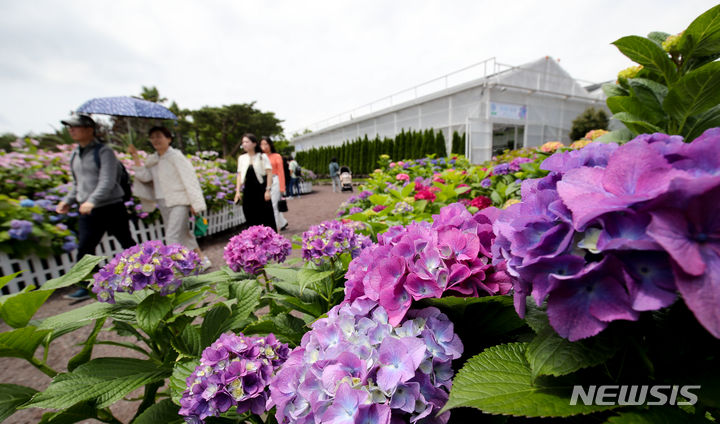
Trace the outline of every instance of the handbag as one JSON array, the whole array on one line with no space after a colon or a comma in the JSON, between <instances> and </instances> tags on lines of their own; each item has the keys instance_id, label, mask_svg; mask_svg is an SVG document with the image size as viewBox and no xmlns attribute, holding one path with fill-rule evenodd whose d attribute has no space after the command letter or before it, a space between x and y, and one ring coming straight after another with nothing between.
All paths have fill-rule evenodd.
<instances>
[{"instance_id":1,"label":"handbag","mask_svg":"<svg viewBox=\"0 0 720 424\"><path fill-rule=\"evenodd\" d=\"M208 220L200 215L195 215L195 219L194 234L197 237L202 237L207 235L208 229Z\"/></svg>"},{"instance_id":2,"label":"handbag","mask_svg":"<svg viewBox=\"0 0 720 424\"><path fill-rule=\"evenodd\" d=\"M288 212L288 208L286 199L279 199L277 205L279 213L280 212Z\"/></svg>"}]
</instances>

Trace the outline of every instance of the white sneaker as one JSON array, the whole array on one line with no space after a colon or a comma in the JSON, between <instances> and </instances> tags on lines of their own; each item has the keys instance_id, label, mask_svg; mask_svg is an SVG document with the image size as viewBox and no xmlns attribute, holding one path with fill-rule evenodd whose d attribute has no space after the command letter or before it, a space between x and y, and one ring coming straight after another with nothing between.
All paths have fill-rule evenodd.
<instances>
[{"instance_id":1,"label":"white sneaker","mask_svg":"<svg viewBox=\"0 0 720 424\"><path fill-rule=\"evenodd\" d=\"M201 262L201 270L204 271L208 269L213 265L207 256L204 256Z\"/></svg>"}]
</instances>

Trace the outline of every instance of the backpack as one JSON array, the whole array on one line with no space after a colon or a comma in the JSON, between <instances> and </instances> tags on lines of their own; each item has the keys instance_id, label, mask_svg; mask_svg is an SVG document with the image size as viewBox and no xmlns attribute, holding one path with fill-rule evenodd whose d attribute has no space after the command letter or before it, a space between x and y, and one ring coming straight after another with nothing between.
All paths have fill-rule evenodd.
<instances>
[{"instance_id":1,"label":"backpack","mask_svg":"<svg viewBox=\"0 0 720 424\"><path fill-rule=\"evenodd\" d=\"M298 165L296 165L294 173L295 178L296 177L301 177L302 175L302 168Z\"/></svg>"},{"instance_id":2,"label":"backpack","mask_svg":"<svg viewBox=\"0 0 720 424\"><path fill-rule=\"evenodd\" d=\"M132 199L132 191L129 173L121 161L117 160L120 167L120 174L119 183L123 191L122 201L126 202ZM99 155L99 151L103 144L97 142L93 149L93 154L95 165L99 170L101 166L101 163ZM72 154L70 160L70 166L73 178L77 182L73 166L73 161L77 155L78 149L75 149Z\"/></svg>"}]
</instances>

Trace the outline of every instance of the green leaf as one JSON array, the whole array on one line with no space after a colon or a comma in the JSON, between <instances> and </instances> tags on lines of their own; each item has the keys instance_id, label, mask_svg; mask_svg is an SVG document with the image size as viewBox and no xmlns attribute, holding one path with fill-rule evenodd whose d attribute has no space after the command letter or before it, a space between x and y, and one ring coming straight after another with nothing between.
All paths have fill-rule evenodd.
<instances>
[{"instance_id":1,"label":"green leaf","mask_svg":"<svg viewBox=\"0 0 720 424\"><path fill-rule=\"evenodd\" d=\"M435 306L441 309L455 312L459 314L463 314L468 306L480 303L498 303L507 306L513 306L513 301L511 296L494 296L472 297L465 297L449 296L447 297L422 299L421 303L431 306Z\"/></svg>"},{"instance_id":2,"label":"green leaf","mask_svg":"<svg viewBox=\"0 0 720 424\"><path fill-rule=\"evenodd\" d=\"M512 343L491 347L470 359L454 378L449 400L440 413L458 407L474 407L486 413L533 417L562 417L610 409L612 406L583 405L585 404L570 405L571 386L561 385L548 378L533 381L532 372L525 358L526 343Z\"/></svg>"},{"instance_id":3,"label":"green leaf","mask_svg":"<svg viewBox=\"0 0 720 424\"><path fill-rule=\"evenodd\" d=\"M273 293L266 294L266 297L271 298L293 308L295 310L312 316L316 318L323 314L325 311L322 304L319 303L305 302L294 296L285 295Z\"/></svg>"},{"instance_id":4,"label":"green leaf","mask_svg":"<svg viewBox=\"0 0 720 424\"><path fill-rule=\"evenodd\" d=\"M219 302L213 309L208 312L203 321L200 332L201 338L201 349L203 349L217 340L222 331L224 322L231 316L231 310L225 305Z\"/></svg>"},{"instance_id":5,"label":"green leaf","mask_svg":"<svg viewBox=\"0 0 720 424\"><path fill-rule=\"evenodd\" d=\"M159 324L163 319L173 308L172 302L169 298L158 293L153 293L144 299L136 308L136 317L138 326L149 335L153 335L157 329Z\"/></svg>"},{"instance_id":6,"label":"green leaf","mask_svg":"<svg viewBox=\"0 0 720 424\"><path fill-rule=\"evenodd\" d=\"M617 84L611 83L607 83L602 86L602 89L606 97L623 96L628 96L629 92Z\"/></svg>"},{"instance_id":7,"label":"green leaf","mask_svg":"<svg viewBox=\"0 0 720 424\"><path fill-rule=\"evenodd\" d=\"M171 375L171 369L160 366L155 362L130 358L98 358L80 366L74 372L57 375L45 391L37 394L25 407L32 407L52 409L60 409L67 408L79 402L93 399L99 409L105 408L134 390L144 385L162 380Z\"/></svg>"},{"instance_id":8,"label":"green leaf","mask_svg":"<svg viewBox=\"0 0 720 424\"><path fill-rule=\"evenodd\" d=\"M202 349L200 330L195 326L191 325L187 325L182 331L180 335L170 340L171 345L177 352L187 356L200 356Z\"/></svg>"},{"instance_id":9,"label":"green leaf","mask_svg":"<svg viewBox=\"0 0 720 424\"><path fill-rule=\"evenodd\" d=\"M91 418L98 418L98 411L91 402L86 401L77 404L67 409L56 412L50 412L43 414L42 418L39 424L71 424Z\"/></svg>"},{"instance_id":10,"label":"green leaf","mask_svg":"<svg viewBox=\"0 0 720 424\"><path fill-rule=\"evenodd\" d=\"M298 282L302 291L308 286L313 287L317 283L333 275L333 270L327 271L321 271L308 268L302 268L298 274Z\"/></svg>"},{"instance_id":11,"label":"green leaf","mask_svg":"<svg viewBox=\"0 0 720 424\"><path fill-rule=\"evenodd\" d=\"M614 355L618 349L607 338L598 336L589 340L584 340L576 342L571 342L561 337L548 325L538 333L527 347L526 358L532 370L533 379L541 375L547 375L560 376L569 374L583 368L588 368L603 363Z\"/></svg>"},{"instance_id":12,"label":"green leaf","mask_svg":"<svg viewBox=\"0 0 720 424\"><path fill-rule=\"evenodd\" d=\"M17 407L29 401L37 392L37 390L28 387L12 384L4 384L0 384L0 423L16 412Z\"/></svg>"},{"instance_id":13,"label":"green leaf","mask_svg":"<svg viewBox=\"0 0 720 424\"><path fill-rule=\"evenodd\" d=\"M294 284L297 283L298 277L298 269L289 268L281 265L267 265L264 269L269 276L279 280Z\"/></svg>"},{"instance_id":14,"label":"green leaf","mask_svg":"<svg viewBox=\"0 0 720 424\"><path fill-rule=\"evenodd\" d=\"M622 53L635 62L641 65L648 70L656 72L663 77L668 85L672 83L677 77L677 72L674 64L664 50L654 42L648 39L637 36L627 36L617 40L613 43Z\"/></svg>"},{"instance_id":15,"label":"green leaf","mask_svg":"<svg viewBox=\"0 0 720 424\"><path fill-rule=\"evenodd\" d=\"M664 32L660 32L656 31L648 34L647 38L655 42L659 45L661 46L662 44L667 38L670 34Z\"/></svg>"},{"instance_id":16,"label":"green leaf","mask_svg":"<svg viewBox=\"0 0 720 424\"><path fill-rule=\"evenodd\" d=\"M299 345L302 337L307 330L308 330L303 320L285 313L281 313L276 316L267 317L249 325L242 331L246 335L266 335L272 333L280 340L295 346Z\"/></svg>"},{"instance_id":17,"label":"green leaf","mask_svg":"<svg viewBox=\"0 0 720 424\"><path fill-rule=\"evenodd\" d=\"M135 308L136 304L125 302L119 302L113 304L98 302L94 302L79 308L70 310L66 312L44 319L38 326L39 329L50 329L52 330L61 329L69 325L75 325L82 322L88 322L98 319L104 318L116 312L129 308Z\"/></svg>"},{"instance_id":18,"label":"green leaf","mask_svg":"<svg viewBox=\"0 0 720 424\"><path fill-rule=\"evenodd\" d=\"M667 407L654 407L646 410L637 410L626 412L620 412L619 415L610 417L607 422L609 424L674 424L678 423L689 424L708 424L709 421L701 417L690 415L677 408Z\"/></svg>"},{"instance_id":19,"label":"green leaf","mask_svg":"<svg viewBox=\"0 0 720 424\"><path fill-rule=\"evenodd\" d=\"M140 414L133 422L133 424L156 424L160 423L169 424L183 423L184 421L182 417L178 414L180 408L169 399L164 399L159 402L151 406Z\"/></svg>"},{"instance_id":20,"label":"green leaf","mask_svg":"<svg viewBox=\"0 0 720 424\"><path fill-rule=\"evenodd\" d=\"M196 360L183 361L175 363L173 371L169 381L171 399L175 404L179 405L183 393L187 387L186 380L200 363L200 359L194 359Z\"/></svg>"},{"instance_id":21,"label":"green leaf","mask_svg":"<svg viewBox=\"0 0 720 424\"><path fill-rule=\"evenodd\" d=\"M720 127L720 104L708 110L688 121L688 123L683 131L685 142L690 142L701 135L708 129L718 127Z\"/></svg>"},{"instance_id":22,"label":"green leaf","mask_svg":"<svg viewBox=\"0 0 720 424\"><path fill-rule=\"evenodd\" d=\"M614 113L613 118L614 118L622 122L630 128L635 128L635 133L643 133L648 132L652 133L659 132L665 132L665 130L646 121L639 117L627 112Z\"/></svg>"},{"instance_id":23,"label":"green leaf","mask_svg":"<svg viewBox=\"0 0 720 424\"><path fill-rule=\"evenodd\" d=\"M9 325L14 328L18 328L26 326L30 320L47 299L52 293L52 291L40 290L32 290L35 286L28 286L23 292L0 297L0 317Z\"/></svg>"},{"instance_id":24,"label":"green leaf","mask_svg":"<svg viewBox=\"0 0 720 424\"><path fill-rule=\"evenodd\" d=\"M401 190L401 194L402 198L406 198L406 197L410 196L410 194L414 189L414 184L408 184Z\"/></svg>"},{"instance_id":25,"label":"green leaf","mask_svg":"<svg viewBox=\"0 0 720 424\"><path fill-rule=\"evenodd\" d=\"M230 283L230 293L233 298L237 299L237 304L234 306L232 316L233 314L234 319L245 319L256 310L260 301L260 297L262 293L262 289L256 280L245 280L243 281Z\"/></svg>"},{"instance_id":26,"label":"green leaf","mask_svg":"<svg viewBox=\"0 0 720 424\"><path fill-rule=\"evenodd\" d=\"M291 284L283 282L274 282L274 289L281 294L287 294L297 298L304 302L311 303L320 302L323 300L314 289L308 289L302 290L299 286L295 284Z\"/></svg>"},{"instance_id":27,"label":"green leaf","mask_svg":"<svg viewBox=\"0 0 720 424\"><path fill-rule=\"evenodd\" d=\"M16 357L28 360L33 357L34 353L43 340L50 332L50 330L41 330L31 326L21 328L7 332L0 333L0 357Z\"/></svg>"},{"instance_id":28,"label":"green leaf","mask_svg":"<svg viewBox=\"0 0 720 424\"><path fill-rule=\"evenodd\" d=\"M390 196L382 194L374 194L370 196L369 195L368 200L374 205L387 205L390 201L391 200Z\"/></svg>"},{"instance_id":29,"label":"green leaf","mask_svg":"<svg viewBox=\"0 0 720 424\"><path fill-rule=\"evenodd\" d=\"M681 37L680 44L680 48L684 59L700 56L708 56L720 52L720 4L710 9L699 16L690 24Z\"/></svg>"},{"instance_id":30,"label":"green leaf","mask_svg":"<svg viewBox=\"0 0 720 424\"><path fill-rule=\"evenodd\" d=\"M685 75L672 85L663 105L670 115L680 123L679 131L682 131L685 122L690 116L704 112L711 108L720 104L720 62L712 62L690 72Z\"/></svg>"},{"instance_id":31,"label":"green leaf","mask_svg":"<svg viewBox=\"0 0 720 424\"><path fill-rule=\"evenodd\" d=\"M626 128L622 128L622 129L610 131L610 132L601 136L594 141L604 143L623 143L633 138L633 133Z\"/></svg>"},{"instance_id":32,"label":"green leaf","mask_svg":"<svg viewBox=\"0 0 720 424\"><path fill-rule=\"evenodd\" d=\"M665 118L661 121L667 121L666 114L662 108L663 101L667 95L668 91L667 87L654 81L642 78L633 78L628 81L633 92L633 96L641 102L644 107L652 109L653 116L662 116Z\"/></svg>"},{"instance_id":33,"label":"green leaf","mask_svg":"<svg viewBox=\"0 0 720 424\"><path fill-rule=\"evenodd\" d=\"M80 365L86 363L90 360L97 336L101 330L107 318L103 318L96 321L95 326L93 330L87 338L83 348L80 352L70 359L68 363L68 371L72 371Z\"/></svg>"},{"instance_id":34,"label":"green leaf","mask_svg":"<svg viewBox=\"0 0 720 424\"><path fill-rule=\"evenodd\" d=\"M49 280L40 287L40 290L52 290L60 288L67 287L85 280L89 278L98 264L107 258L103 256L86 255L65 274L57 278Z\"/></svg>"},{"instance_id":35,"label":"green leaf","mask_svg":"<svg viewBox=\"0 0 720 424\"><path fill-rule=\"evenodd\" d=\"M12 274L0 277L0 289L6 285L14 278L18 275L23 272L22 270Z\"/></svg>"}]
</instances>

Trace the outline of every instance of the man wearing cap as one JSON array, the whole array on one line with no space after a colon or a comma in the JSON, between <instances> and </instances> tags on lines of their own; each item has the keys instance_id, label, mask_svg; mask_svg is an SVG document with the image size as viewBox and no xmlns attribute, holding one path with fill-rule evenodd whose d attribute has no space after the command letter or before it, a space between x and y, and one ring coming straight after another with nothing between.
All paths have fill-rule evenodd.
<instances>
[{"instance_id":1,"label":"man wearing cap","mask_svg":"<svg viewBox=\"0 0 720 424\"><path fill-rule=\"evenodd\" d=\"M112 149L95 138L95 122L87 115L75 115L61 122L67 127L70 135L80 146L72 153L70 166L73 177L73 185L69 192L56 207L56 213L67 214L72 203L78 202L80 215L78 222L79 245L76 260L80 260L85 254L95 254L95 250L105 232L115 236L123 248L129 248L136 244L131 235L129 227L129 218L123 200L123 190L119 182L120 170L119 162ZM65 297L78 300L88 298L90 293L84 287Z\"/></svg>"}]
</instances>

